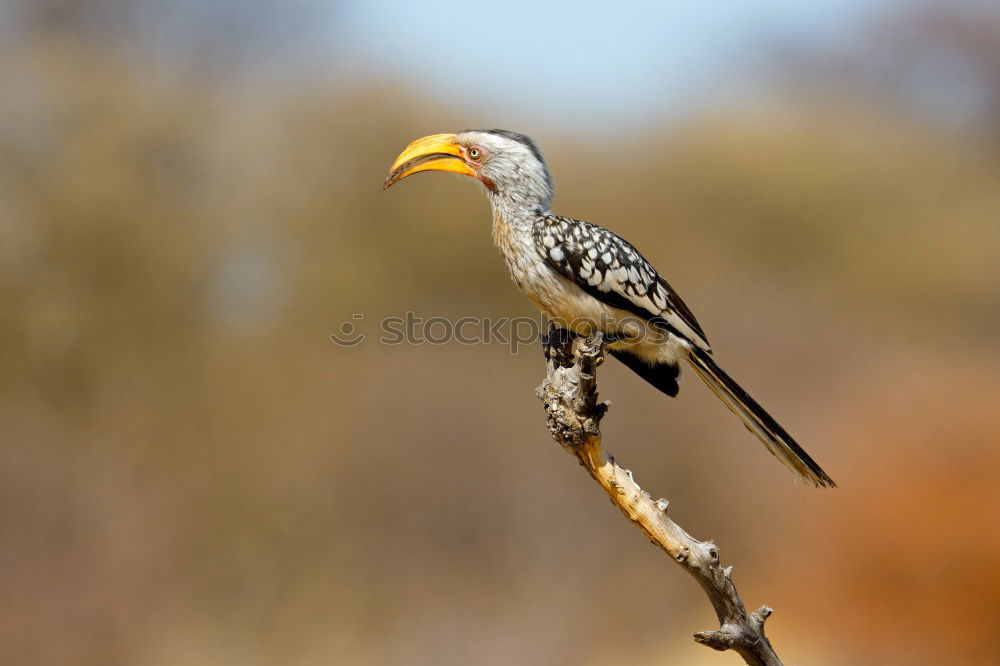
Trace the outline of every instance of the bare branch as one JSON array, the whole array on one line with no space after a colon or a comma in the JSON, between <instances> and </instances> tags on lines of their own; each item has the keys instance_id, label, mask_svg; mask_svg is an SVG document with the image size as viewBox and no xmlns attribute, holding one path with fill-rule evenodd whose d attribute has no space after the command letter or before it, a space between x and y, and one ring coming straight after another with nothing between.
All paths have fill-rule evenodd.
<instances>
[{"instance_id":1,"label":"bare branch","mask_svg":"<svg viewBox=\"0 0 1000 666\"><path fill-rule=\"evenodd\" d=\"M547 378L536 392L543 403L548 416L548 427L555 440L576 457L626 517L652 541L695 577L710 599L721 625L719 630L695 633L696 641L719 651L734 650L751 666L782 666L764 632L764 623L772 611L766 606L748 614L731 578L732 567L721 567L718 547L714 543L697 541L667 516L667 499L655 500L635 482L630 471L619 466L603 447L600 430L600 421L607 411L610 403L599 402L596 384L596 369L604 360L604 344L600 332L588 337L576 337L566 331L552 328L543 340L547 366Z\"/></svg>"}]
</instances>

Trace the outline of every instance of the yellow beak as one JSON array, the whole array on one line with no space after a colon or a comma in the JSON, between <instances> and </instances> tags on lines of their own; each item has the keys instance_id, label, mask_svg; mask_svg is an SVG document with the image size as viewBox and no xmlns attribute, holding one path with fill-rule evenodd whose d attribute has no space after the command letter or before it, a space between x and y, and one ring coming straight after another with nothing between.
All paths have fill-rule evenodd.
<instances>
[{"instance_id":1,"label":"yellow beak","mask_svg":"<svg viewBox=\"0 0 1000 666\"><path fill-rule=\"evenodd\" d=\"M383 190L408 176L419 172L433 170L451 172L476 177L476 173L466 162L464 148L457 143L455 134L434 134L414 141L401 153L392 166L384 184Z\"/></svg>"}]
</instances>

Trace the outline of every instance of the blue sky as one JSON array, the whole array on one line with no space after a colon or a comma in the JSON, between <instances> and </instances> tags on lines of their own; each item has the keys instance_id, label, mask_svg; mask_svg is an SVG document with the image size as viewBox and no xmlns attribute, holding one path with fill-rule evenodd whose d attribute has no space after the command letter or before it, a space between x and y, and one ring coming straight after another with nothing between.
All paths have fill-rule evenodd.
<instances>
[{"instance_id":1,"label":"blue sky","mask_svg":"<svg viewBox=\"0 0 1000 666\"><path fill-rule=\"evenodd\" d=\"M515 0L499 3L438 0L411 2L376 0L354 3L339 9L339 42L348 46L352 61L438 94L461 97L463 106L522 116L536 113L588 121L670 114L746 85L773 53L769 47L782 44L848 44L861 26L904 0L732 0L726 3L683 0L656 3L625 0L612 5Z\"/></svg>"},{"instance_id":2,"label":"blue sky","mask_svg":"<svg viewBox=\"0 0 1000 666\"><path fill-rule=\"evenodd\" d=\"M605 3L511 0L496 2L468 0L291 0L276 5L259 0L186 0L172 4L146 0L118 19L137 29L139 49L182 62L187 49L211 57L233 50L250 70L292 80L299 74L332 78L338 86L366 80L371 73L449 99L486 122L524 121L541 114L550 126L554 122L607 124L608 119L641 122L759 89L760 79L781 46L803 46L815 53L848 45L865 25L896 8L935 0L668 0L661 2L627 0ZM5 20L5 4L0 0L0 37L8 41L20 34L15 22ZM99 40L115 36L98 32ZM955 0L967 5L978 0Z\"/></svg>"}]
</instances>

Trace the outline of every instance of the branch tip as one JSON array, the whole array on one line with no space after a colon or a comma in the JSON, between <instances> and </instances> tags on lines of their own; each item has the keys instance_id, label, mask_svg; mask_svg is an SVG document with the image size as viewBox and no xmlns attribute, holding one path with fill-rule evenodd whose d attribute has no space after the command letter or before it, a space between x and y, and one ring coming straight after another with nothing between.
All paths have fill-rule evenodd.
<instances>
[{"instance_id":1,"label":"branch tip","mask_svg":"<svg viewBox=\"0 0 1000 666\"><path fill-rule=\"evenodd\" d=\"M765 604L758 609L752 612L750 616L752 620L753 620L763 627L764 622L773 614L773 610Z\"/></svg>"},{"instance_id":2,"label":"branch tip","mask_svg":"<svg viewBox=\"0 0 1000 666\"><path fill-rule=\"evenodd\" d=\"M719 630L699 632L694 635L694 640L699 643L707 646L718 651L724 651L733 648L736 642L736 638L732 630L725 626Z\"/></svg>"}]
</instances>

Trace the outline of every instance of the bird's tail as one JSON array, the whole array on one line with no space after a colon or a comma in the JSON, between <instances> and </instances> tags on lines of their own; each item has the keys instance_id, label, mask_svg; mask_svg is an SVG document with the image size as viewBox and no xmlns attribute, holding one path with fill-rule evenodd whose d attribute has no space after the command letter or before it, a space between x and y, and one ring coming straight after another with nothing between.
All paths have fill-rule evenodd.
<instances>
[{"instance_id":1,"label":"bird's tail","mask_svg":"<svg viewBox=\"0 0 1000 666\"><path fill-rule=\"evenodd\" d=\"M818 487L835 487L835 483L822 469L767 412L726 373L717 365L710 355L701 350L695 349L688 356L689 361L696 372L709 387L742 421L748 430L758 437L775 457L802 479Z\"/></svg>"}]
</instances>

